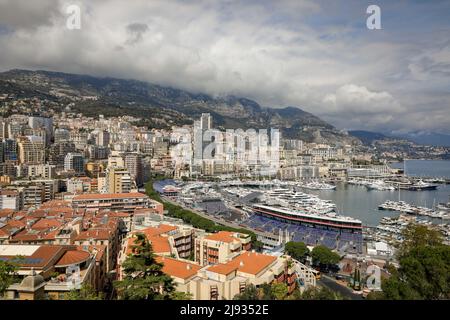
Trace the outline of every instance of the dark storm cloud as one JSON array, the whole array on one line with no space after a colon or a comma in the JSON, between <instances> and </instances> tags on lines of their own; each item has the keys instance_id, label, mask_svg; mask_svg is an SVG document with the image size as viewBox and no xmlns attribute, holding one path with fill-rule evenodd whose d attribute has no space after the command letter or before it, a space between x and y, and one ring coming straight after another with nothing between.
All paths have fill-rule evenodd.
<instances>
[{"instance_id":1,"label":"dark storm cloud","mask_svg":"<svg viewBox=\"0 0 450 320\"><path fill-rule=\"evenodd\" d=\"M129 34L129 38L126 40L127 44L133 44L137 43L141 41L143 37L143 34L147 32L149 29L148 25L143 23L133 23L126 26L126 29Z\"/></svg>"},{"instance_id":2,"label":"dark storm cloud","mask_svg":"<svg viewBox=\"0 0 450 320\"><path fill-rule=\"evenodd\" d=\"M5 25L12 29L26 29L30 30L43 25L52 25L52 17L57 14L59 10L58 7L58 0L25 1L21 0L0 0L0 24Z\"/></svg>"}]
</instances>

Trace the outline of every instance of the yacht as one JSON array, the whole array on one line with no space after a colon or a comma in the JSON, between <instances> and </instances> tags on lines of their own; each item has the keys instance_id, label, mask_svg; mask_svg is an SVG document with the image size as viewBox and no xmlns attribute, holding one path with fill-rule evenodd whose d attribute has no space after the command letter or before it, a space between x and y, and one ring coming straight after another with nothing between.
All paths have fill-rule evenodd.
<instances>
[{"instance_id":1,"label":"yacht","mask_svg":"<svg viewBox=\"0 0 450 320\"><path fill-rule=\"evenodd\" d=\"M388 184L381 180L378 180L366 185L367 189L371 190L386 191L394 191L395 189L394 187Z\"/></svg>"},{"instance_id":2,"label":"yacht","mask_svg":"<svg viewBox=\"0 0 450 320\"><path fill-rule=\"evenodd\" d=\"M336 188L336 186L331 184L316 182L312 182L304 184L300 187L307 189L316 190L335 190Z\"/></svg>"}]
</instances>

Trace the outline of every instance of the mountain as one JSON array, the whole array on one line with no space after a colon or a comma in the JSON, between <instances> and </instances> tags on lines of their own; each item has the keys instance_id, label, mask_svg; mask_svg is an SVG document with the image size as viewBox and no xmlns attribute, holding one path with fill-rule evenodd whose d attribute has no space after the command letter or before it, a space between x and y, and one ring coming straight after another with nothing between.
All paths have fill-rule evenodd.
<instances>
[{"instance_id":1,"label":"mountain","mask_svg":"<svg viewBox=\"0 0 450 320\"><path fill-rule=\"evenodd\" d=\"M389 137L381 133L368 131L360 130L354 130L352 131L348 131L349 135L353 136L357 138L362 141L363 144L368 145L372 144L374 141L379 140L384 140L391 137Z\"/></svg>"},{"instance_id":2,"label":"mountain","mask_svg":"<svg viewBox=\"0 0 450 320\"><path fill-rule=\"evenodd\" d=\"M229 96L215 98L209 95L201 93L194 93L174 88L162 86L141 81L110 78L104 78L82 75L45 71L34 71L14 69L0 74L0 93L12 94L16 97L21 98L39 97L50 101L55 101L63 105L70 103L72 111L81 112L87 116L96 116L101 113L107 116L129 115L138 117L143 119L143 124L154 126L163 122L168 125L190 123L204 112L211 113L215 127L230 128L279 128L285 138L297 138L309 142L326 143L361 144L358 139L336 129L330 124L315 116L296 107L274 108L263 107L254 101L243 97Z\"/></svg>"},{"instance_id":3,"label":"mountain","mask_svg":"<svg viewBox=\"0 0 450 320\"><path fill-rule=\"evenodd\" d=\"M432 132L417 131L415 132L411 132L402 134L394 133L390 134L395 137L407 139L412 141L418 144L427 145L450 147L450 134L445 134Z\"/></svg>"}]
</instances>

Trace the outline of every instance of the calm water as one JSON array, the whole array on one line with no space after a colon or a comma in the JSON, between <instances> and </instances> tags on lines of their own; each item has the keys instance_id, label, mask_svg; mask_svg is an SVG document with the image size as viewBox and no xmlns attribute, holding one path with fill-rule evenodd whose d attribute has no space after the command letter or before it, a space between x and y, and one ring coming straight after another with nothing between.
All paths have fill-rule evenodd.
<instances>
[{"instance_id":1,"label":"calm water","mask_svg":"<svg viewBox=\"0 0 450 320\"><path fill-rule=\"evenodd\" d=\"M432 208L433 203L448 202L450 194L450 185L439 185L437 190L427 191L408 191L404 190L398 191L384 191L368 190L363 186L348 185L343 183L338 185L335 191L320 190L314 191L307 191L317 195L323 199L332 200L337 206L339 213L359 219L366 225L373 226L377 225L381 218L385 216L396 217L399 213L388 211L378 211L378 205L388 200L393 200L398 201L399 198L405 202ZM450 178L450 161L408 160L406 164L406 172L408 175L421 176L445 177ZM392 167L403 168L403 163L398 164L393 164ZM439 222L443 220L435 220Z\"/></svg>"},{"instance_id":2,"label":"calm water","mask_svg":"<svg viewBox=\"0 0 450 320\"><path fill-rule=\"evenodd\" d=\"M403 162L393 163L391 165L392 168L398 168L402 169L405 168L406 174L412 176L438 177L450 178L450 160L407 160L403 166Z\"/></svg>"}]
</instances>

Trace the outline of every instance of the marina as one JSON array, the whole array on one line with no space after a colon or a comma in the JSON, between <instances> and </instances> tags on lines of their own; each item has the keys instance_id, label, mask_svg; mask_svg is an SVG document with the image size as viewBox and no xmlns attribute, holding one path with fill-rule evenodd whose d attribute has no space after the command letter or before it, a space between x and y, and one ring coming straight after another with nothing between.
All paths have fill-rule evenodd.
<instances>
[{"instance_id":1,"label":"marina","mask_svg":"<svg viewBox=\"0 0 450 320\"><path fill-rule=\"evenodd\" d=\"M443 219L447 220L450 219L450 210L436 210L429 208L409 204L403 201L393 201L389 200L378 206L379 210L385 210L396 211L410 214L415 215L425 216L433 218Z\"/></svg>"},{"instance_id":2,"label":"marina","mask_svg":"<svg viewBox=\"0 0 450 320\"><path fill-rule=\"evenodd\" d=\"M322 244L344 253L357 253L363 251L363 239L370 241L374 239L390 241L397 239L405 225L411 222L436 226L446 232L450 229L447 223L450 218L450 186L436 181L425 182L420 176L391 175L384 177L369 178L353 177L347 180L335 181L328 179L312 179L308 181L239 179L212 181L179 182L177 202L208 215L216 219L242 227L273 235L274 239L284 239L283 241L300 241L312 245Z\"/></svg>"}]
</instances>

